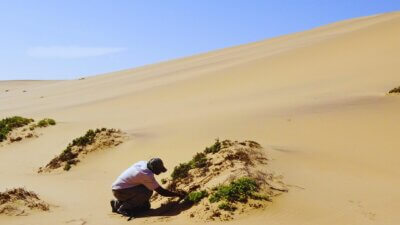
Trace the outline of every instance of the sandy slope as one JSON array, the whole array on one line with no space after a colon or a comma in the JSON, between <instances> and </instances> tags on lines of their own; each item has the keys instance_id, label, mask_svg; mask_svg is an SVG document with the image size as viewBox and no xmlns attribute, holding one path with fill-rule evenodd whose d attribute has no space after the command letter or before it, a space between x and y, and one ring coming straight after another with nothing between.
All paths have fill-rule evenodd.
<instances>
[{"instance_id":1,"label":"sandy slope","mask_svg":"<svg viewBox=\"0 0 400 225\"><path fill-rule=\"evenodd\" d=\"M400 96L384 96L388 90L400 84L400 12L345 21L304 32L144 67L72 81L48 82L0 82L0 117L19 115L36 118L51 117L59 121L58 125L44 130L42 137L0 148L0 190L13 187L24 186L40 194L42 198L55 206L50 213L35 214L25 217L0 217L1 224L127 224L124 219L110 213L108 201L111 197L110 185L118 174L136 160L159 156L163 158L170 169L178 162L189 159L192 154L211 144L216 137L242 140L251 139L262 144L273 159L271 165L274 170L284 175L286 182L292 186L291 191L279 198L265 210L229 223L234 224L377 224L400 224L400 192L400 143L396 133L400 128ZM103 126L123 129L132 135L132 139L114 150L96 153L68 173L39 175L35 173L38 167L44 165L73 139L89 129ZM155 223L166 224L193 224L184 214L160 220L153 218L143 218L130 221L131 224Z\"/></svg>"}]
</instances>

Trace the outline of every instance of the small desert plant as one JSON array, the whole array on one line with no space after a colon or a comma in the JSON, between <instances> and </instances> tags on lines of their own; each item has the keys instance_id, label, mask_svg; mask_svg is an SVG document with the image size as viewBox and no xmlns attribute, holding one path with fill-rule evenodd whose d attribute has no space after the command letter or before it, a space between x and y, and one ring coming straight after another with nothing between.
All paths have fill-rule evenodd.
<instances>
[{"instance_id":1,"label":"small desert plant","mask_svg":"<svg viewBox=\"0 0 400 225\"><path fill-rule=\"evenodd\" d=\"M37 126L36 124L33 124L29 126L29 128L32 132Z\"/></svg>"},{"instance_id":2,"label":"small desert plant","mask_svg":"<svg viewBox=\"0 0 400 225\"><path fill-rule=\"evenodd\" d=\"M39 127L46 127L50 125L55 125L56 123L54 119L46 118L41 120L37 123L38 128Z\"/></svg>"},{"instance_id":3,"label":"small desert plant","mask_svg":"<svg viewBox=\"0 0 400 225\"><path fill-rule=\"evenodd\" d=\"M399 87L393 88L393 89L388 92L390 93L400 93L400 85Z\"/></svg>"},{"instance_id":4,"label":"small desert plant","mask_svg":"<svg viewBox=\"0 0 400 225\"><path fill-rule=\"evenodd\" d=\"M0 132L0 142L1 142L7 138L7 133L10 131L3 130L1 131Z\"/></svg>"},{"instance_id":5,"label":"small desert plant","mask_svg":"<svg viewBox=\"0 0 400 225\"><path fill-rule=\"evenodd\" d=\"M202 168L206 166L207 166L207 154L211 153L213 154L219 152L221 148L221 143L218 138L216 141L212 146L206 148L203 152L197 153L196 154L192 159L192 160L186 163L182 163L175 167L171 175L171 176L173 180L186 178L190 169L198 168Z\"/></svg>"},{"instance_id":6,"label":"small desert plant","mask_svg":"<svg viewBox=\"0 0 400 225\"><path fill-rule=\"evenodd\" d=\"M33 119L25 118L18 116L13 116L15 117L11 117L3 119L0 122L0 142L1 142L7 138L7 134L15 128L21 127L26 125L34 121Z\"/></svg>"},{"instance_id":7,"label":"small desert plant","mask_svg":"<svg viewBox=\"0 0 400 225\"><path fill-rule=\"evenodd\" d=\"M197 153L189 163L190 164L192 168L199 168L203 167L207 165L207 159L205 154L203 153Z\"/></svg>"},{"instance_id":8,"label":"small desert plant","mask_svg":"<svg viewBox=\"0 0 400 225\"><path fill-rule=\"evenodd\" d=\"M250 158L250 156L246 152L242 150L239 150L232 154L227 155L226 159L229 160L238 160L243 162L247 165L253 165L253 163Z\"/></svg>"},{"instance_id":9,"label":"small desert plant","mask_svg":"<svg viewBox=\"0 0 400 225\"><path fill-rule=\"evenodd\" d=\"M61 161L66 161L64 162L75 159L78 155L77 153L73 153L72 150L71 145L67 145L69 146L59 155L58 159Z\"/></svg>"},{"instance_id":10,"label":"small desert plant","mask_svg":"<svg viewBox=\"0 0 400 225\"><path fill-rule=\"evenodd\" d=\"M91 129L87 131L85 135L75 139L72 141L72 145L75 146L84 146L92 144L95 140L96 133L98 133L101 131L98 129L97 128L96 132Z\"/></svg>"},{"instance_id":11,"label":"small desert plant","mask_svg":"<svg viewBox=\"0 0 400 225\"><path fill-rule=\"evenodd\" d=\"M190 163L182 163L175 167L171 175L172 179L175 180L180 178L184 178L188 176L188 173L191 168L192 170L192 165L191 167Z\"/></svg>"},{"instance_id":12,"label":"small desert plant","mask_svg":"<svg viewBox=\"0 0 400 225\"><path fill-rule=\"evenodd\" d=\"M82 154L87 154L88 150L94 150L92 149L84 149L89 145L95 143L98 133L104 132L110 139L115 137L110 135L114 133L118 133L121 131L114 129L110 129L103 128L99 129L94 129L96 130L89 129L83 136L73 139L67 146L59 155L54 158L45 166L47 168L39 168L39 173L46 171L63 167L63 169L67 171L71 169L73 165L75 165L80 162L79 157ZM121 143L111 139L113 143ZM92 146L95 147L97 146Z\"/></svg>"},{"instance_id":13,"label":"small desert plant","mask_svg":"<svg viewBox=\"0 0 400 225\"><path fill-rule=\"evenodd\" d=\"M202 153L197 153L193 158L192 160L187 163L182 163L175 167L171 175L172 179L175 180L181 178L181 179L187 177L188 175L189 170L196 168L201 168L206 166L207 165L207 161L206 154Z\"/></svg>"},{"instance_id":14,"label":"small desert plant","mask_svg":"<svg viewBox=\"0 0 400 225\"><path fill-rule=\"evenodd\" d=\"M185 199L185 200L193 203L197 203L201 201L204 198L208 196L208 192L204 190L200 191L194 192L191 192L189 193Z\"/></svg>"},{"instance_id":15,"label":"small desert plant","mask_svg":"<svg viewBox=\"0 0 400 225\"><path fill-rule=\"evenodd\" d=\"M228 202L223 202L219 204L218 207L219 209L227 211L235 211L237 208L235 206Z\"/></svg>"},{"instance_id":16,"label":"small desert plant","mask_svg":"<svg viewBox=\"0 0 400 225\"><path fill-rule=\"evenodd\" d=\"M63 169L66 171L69 171L71 168L71 164L67 163L67 165L66 163Z\"/></svg>"},{"instance_id":17,"label":"small desert plant","mask_svg":"<svg viewBox=\"0 0 400 225\"><path fill-rule=\"evenodd\" d=\"M44 119L42 120L40 120L37 125L39 127L47 127L48 126L48 122Z\"/></svg>"},{"instance_id":18,"label":"small desert plant","mask_svg":"<svg viewBox=\"0 0 400 225\"><path fill-rule=\"evenodd\" d=\"M48 118L48 121L49 125L56 125L56 123L54 119Z\"/></svg>"},{"instance_id":19,"label":"small desert plant","mask_svg":"<svg viewBox=\"0 0 400 225\"><path fill-rule=\"evenodd\" d=\"M212 146L208 147L206 147L206 149L204 151L205 154L209 154L210 153L214 154L220 151L221 147L221 144L219 140L220 139L216 139L216 141Z\"/></svg>"},{"instance_id":20,"label":"small desert plant","mask_svg":"<svg viewBox=\"0 0 400 225\"><path fill-rule=\"evenodd\" d=\"M253 179L245 177L232 181L229 185L222 185L216 188L215 192L211 195L210 199L209 199L212 203L221 201L222 200L230 202L245 202L249 199L247 198L251 198L254 196L254 192L258 191L259 188L258 185L254 179Z\"/></svg>"},{"instance_id":21,"label":"small desert plant","mask_svg":"<svg viewBox=\"0 0 400 225\"><path fill-rule=\"evenodd\" d=\"M262 194L257 193L253 193L251 197L251 199L259 200L270 201L271 201L271 198L269 196Z\"/></svg>"}]
</instances>

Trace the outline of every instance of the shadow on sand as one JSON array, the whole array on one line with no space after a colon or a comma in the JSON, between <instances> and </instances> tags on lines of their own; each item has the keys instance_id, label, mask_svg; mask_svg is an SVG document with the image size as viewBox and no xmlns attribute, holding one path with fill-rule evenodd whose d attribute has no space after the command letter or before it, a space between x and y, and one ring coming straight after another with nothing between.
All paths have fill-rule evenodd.
<instances>
[{"instance_id":1,"label":"shadow on sand","mask_svg":"<svg viewBox=\"0 0 400 225\"><path fill-rule=\"evenodd\" d=\"M132 215L128 220L128 221L134 218L156 217L163 216L174 216L178 215L182 212L189 209L193 206L193 203L185 201L181 201L177 200L179 201L173 201L169 202L166 204L164 204L157 208L148 210L143 212L140 212L132 213Z\"/></svg>"}]
</instances>

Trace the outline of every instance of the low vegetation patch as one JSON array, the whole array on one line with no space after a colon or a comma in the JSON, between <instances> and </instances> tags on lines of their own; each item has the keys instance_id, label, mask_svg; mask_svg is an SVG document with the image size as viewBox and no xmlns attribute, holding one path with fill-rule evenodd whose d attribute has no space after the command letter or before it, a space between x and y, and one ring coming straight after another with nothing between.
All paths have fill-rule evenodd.
<instances>
[{"instance_id":1,"label":"low vegetation patch","mask_svg":"<svg viewBox=\"0 0 400 225\"><path fill-rule=\"evenodd\" d=\"M206 149L204 151L205 154L214 154L220 151L221 147L221 142L220 144L219 139L216 139L216 141L212 146L208 147L206 147Z\"/></svg>"},{"instance_id":2,"label":"low vegetation patch","mask_svg":"<svg viewBox=\"0 0 400 225\"><path fill-rule=\"evenodd\" d=\"M394 88L388 92L390 93L388 94L399 94L400 92L400 85L399 87Z\"/></svg>"},{"instance_id":3,"label":"low vegetation patch","mask_svg":"<svg viewBox=\"0 0 400 225\"><path fill-rule=\"evenodd\" d=\"M234 211L238 208L232 204L228 202L223 202L219 204L218 207L220 209L226 211Z\"/></svg>"},{"instance_id":4,"label":"low vegetation patch","mask_svg":"<svg viewBox=\"0 0 400 225\"><path fill-rule=\"evenodd\" d=\"M38 137L38 135L34 132L35 128L40 127L46 127L50 125L55 125L56 123L54 119L48 118L41 120L37 123L31 118L26 118L18 116L13 116L0 120L0 143L8 141L10 143L20 141L26 138Z\"/></svg>"},{"instance_id":5,"label":"low vegetation patch","mask_svg":"<svg viewBox=\"0 0 400 225\"><path fill-rule=\"evenodd\" d=\"M196 153L190 162L182 163L175 167L171 175L171 176L173 180L182 179L186 178L188 175L189 170L197 168L201 168L206 166L207 164L207 154L214 154L218 152L221 148L221 144L217 138L216 141L212 146L208 147L202 152Z\"/></svg>"},{"instance_id":6,"label":"low vegetation patch","mask_svg":"<svg viewBox=\"0 0 400 225\"><path fill-rule=\"evenodd\" d=\"M0 192L0 214L4 214L10 216L15 216L28 215L31 211L35 210L44 211L49 211L49 205L45 202L41 200L37 194L31 191L27 191L26 189L22 188L15 188L13 189L7 190L4 192Z\"/></svg>"},{"instance_id":7,"label":"low vegetation patch","mask_svg":"<svg viewBox=\"0 0 400 225\"><path fill-rule=\"evenodd\" d=\"M254 193L259 190L259 187L257 183L254 179L244 177L233 181L230 183L231 184L218 186L215 190L215 192L211 195L210 200L212 203L221 201L236 202L247 202L248 199L254 196Z\"/></svg>"},{"instance_id":8,"label":"low vegetation patch","mask_svg":"<svg viewBox=\"0 0 400 225\"><path fill-rule=\"evenodd\" d=\"M9 117L1 120L0 123L0 142L1 142L7 139L7 136L13 129L25 126L34 121L33 119L20 117L21 116L16 116L12 117Z\"/></svg>"},{"instance_id":9,"label":"low vegetation patch","mask_svg":"<svg viewBox=\"0 0 400 225\"><path fill-rule=\"evenodd\" d=\"M190 192L187 196L185 200L193 203L197 203L201 201L204 198L208 196L208 192L204 190L200 191L196 191Z\"/></svg>"},{"instance_id":10,"label":"low vegetation patch","mask_svg":"<svg viewBox=\"0 0 400 225\"><path fill-rule=\"evenodd\" d=\"M206 166L207 164L207 159L205 154L203 153L197 153L193 158L192 160L186 163L182 163L178 166L175 167L171 175L172 179L176 180L177 179L182 179L187 177L188 175L189 170L196 168L201 168Z\"/></svg>"},{"instance_id":11,"label":"low vegetation patch","mask_svg":"<svg viewBox=\"0 0 400 225\"><path fill-rule=\"evenodd\" d=\"M235 215L254 209L263 208L276 196L287 191L286 185L282 182L281 177L275 176L267 166L268 162L265 151L258 142L250 141L246 141L240 142L227 140L221 141L217 139L214 144L207 148L203 151L195 154L189 162L181 163L175 167L171 174L171 178L165 178L161 181L169 189L177 192L184 191L188 193L185 202L191 203L191 207L188 211L190 217L196 218L202 220L228 220L233 219ZM161 205L170 205L167 200L156 194L152 199L154 201L160 201Z\"/></svg>"},{"instance_id":12,"label":"low vegetation patch","mask_svg":"<svg viewBox=\"0 0 400 225\"><path fill-rule=\"evenodd\" d=\"M171 175L172 179L174 179L174 180L187 177L188 175L189 170L192 169L192 165L191 167L190 163L182 163L175 167Z\"/></svg>"},{"instance_id":13,"label":"low vegetation patch","mask_svg":"<svg viewBox=\"0 0 400 225\"><path fill-rule=\"evenodd\" d=\"M70 170L73 166L79 163L84 156L91 152L116 146L122 143L124 138L124 133L117 129L113 129L101 128L102 129L89 130L82 136L74 139L71 143L69 143L62 153L54 158L44 167L39 168L38 172L50 172L56 169L61 168L66 171Z\"/></svg>"},{"instance_id":14,"label":"low vegetation patch","mask_svg":"<svg viewBox=\"0 0 400 225\"><path fill-rule=\"evenodd\" d=\"M56 125L56 123L54 119L48 118L47 118L40 120L37 124L38 127L46 127L50 125Z\"/></svg>"}]
</instances>

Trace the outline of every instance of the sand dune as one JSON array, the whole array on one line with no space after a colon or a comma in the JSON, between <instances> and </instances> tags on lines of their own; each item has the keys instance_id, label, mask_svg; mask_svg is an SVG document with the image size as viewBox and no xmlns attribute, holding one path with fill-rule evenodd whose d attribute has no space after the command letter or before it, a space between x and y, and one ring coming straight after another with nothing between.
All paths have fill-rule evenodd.
<instances>
[{"instance_id":1,"label":"sand dune","mask_svg":"<svg viewBox=\"0 0 400 225\"><path fill-rule=\"evenodd\" d=\"M50 212L37 213L24 217L0 217L0 224L127 224L125 219L111 213L108 202L111 197L110 187L117 175L135 161L157 156L163 158L170 171L178 162L187 161L194 153L202 150L216 138L236 140L254 140L264 146L271 159L271 168L283 176L290 189L289 193L281 196L265 209L229 222L229 224L361 224L399 224L400 194L400 143L396 133L400 128L400 96L386 94L389 90L400 85L400 12L385 14L348 20L311 30L185 58L113 73L89 77L83 80L55 81L0 81L0 117L19 115L37 119L50 117L57 121L57 125L43 130L40 137L0 148L0 191L10 188L23 186L39 194L43 200L52 205ZM36 174L37 168L44 165L61 152L71 140L88 130L100 127L120 128L132 137L113 151L95 152L75 169L62 174ZM134 224L188 224L195 223L182 214L167 218L140 218L128 222ZM159 179L170 174L162 174Z\"/></svg>"}]
</instances>

